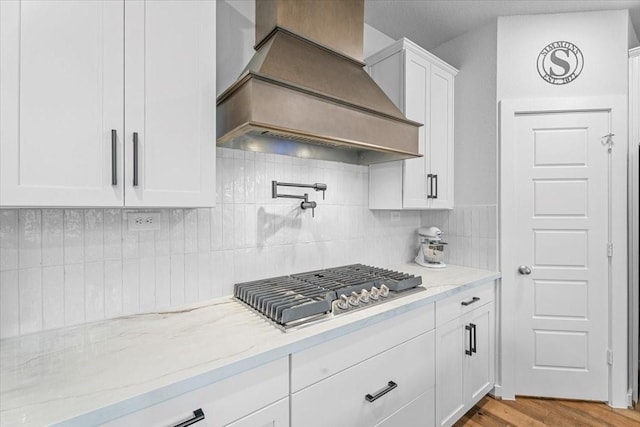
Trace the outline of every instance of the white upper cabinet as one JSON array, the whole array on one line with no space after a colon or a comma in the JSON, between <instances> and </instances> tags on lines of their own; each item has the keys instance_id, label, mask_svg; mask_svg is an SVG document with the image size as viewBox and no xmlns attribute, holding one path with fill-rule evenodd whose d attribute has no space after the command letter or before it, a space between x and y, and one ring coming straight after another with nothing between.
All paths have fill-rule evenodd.
<instances>
[{"instance_id":1,"label":"white upper cabinet","mask_svg":"<svg viewBox=\"0 0 640 427\"><path fill-rule=\"evenodd\" d=\"M419 151L424 157L400 161L370 165L370 190L369 204L371 209L453 209L454 81L457 70L407 39L402 39L392 45L366 59L370 75L403 113L410 119L424 124L419 133Z\"/></svg>"},{"instance_id":2,"label":"white upper cabinet","mask_svg":"<svg viewBox=\"0 0 640 427\"><path fill-rule=\"evenodd\" d=\"M0 1L1 29L0 123L0 205L5 206L214 206L215 196L215 1L130 1L107 0L103 1Z\"/></svg>"},{"instance_id":3,"label":"white upper cabinet","mask_svg":"<svg viewBox=\"0 0 640 427\"><path fill-rule=\"evenodd\" d=\"M123 132L123 24L123 3L116 1L56 2L48 1L0 1L0 64L0 171L0 205L36 205L67 206L82 205L123 206L122 136ZM112 148L112 129L116 140Z\"/></svg>"},{"instance_id":4,"label":"white upper cabinet","mask_svg":"<svg viewBox=\"0 0 640 427\"><path fill-rule=\"evenodd\" d=\"M215 125L216 91L215 87L216 21L216 1L177 1L126 1L125 6L125 167L126 174L125 197L127 206L181 206L186 207L213 206L215 202L215 158L216 138ZM137 141L137 155L135 155L134 134Z\"/></svg>"}]
</instances>

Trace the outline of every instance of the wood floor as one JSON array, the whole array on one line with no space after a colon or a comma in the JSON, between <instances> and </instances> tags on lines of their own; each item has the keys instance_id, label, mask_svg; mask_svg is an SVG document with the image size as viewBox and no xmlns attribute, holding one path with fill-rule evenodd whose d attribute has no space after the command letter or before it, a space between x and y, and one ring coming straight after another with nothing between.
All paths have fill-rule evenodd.
<instances>
[{"instance_id":1,"label":"wood floor","mask_svg":"<svg viewBox=\"0 0 640 427\"><path fill-rule=\"evenodd\" d=\"M636 427L640 426L640 411L628 409L613 409L602 403L549 399L528 398L518 397L515 401L497 400L488 396L483 399L460 420L456 423L454 427L472 427L485 426L489 427L522 426L607 426Z\"/></svg>"}]
</instances>

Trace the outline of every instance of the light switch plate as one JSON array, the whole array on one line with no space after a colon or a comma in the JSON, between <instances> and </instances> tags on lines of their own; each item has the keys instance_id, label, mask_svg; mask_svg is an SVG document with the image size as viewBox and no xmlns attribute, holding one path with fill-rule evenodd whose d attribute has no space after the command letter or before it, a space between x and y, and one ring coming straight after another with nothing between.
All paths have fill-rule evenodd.
<instances>
[{"instance_id":1,"label":"light switch plate","mask_svg":"<svg viewBox=\"0 0 640 427\"><path fill-rule=\"evenodd\" d=\"M143 211L139 212L131 212L127 213L128 231L147 231L160 230L160 222L161 216L160 212L146 212Z\"/></svg>"}]
</instances>

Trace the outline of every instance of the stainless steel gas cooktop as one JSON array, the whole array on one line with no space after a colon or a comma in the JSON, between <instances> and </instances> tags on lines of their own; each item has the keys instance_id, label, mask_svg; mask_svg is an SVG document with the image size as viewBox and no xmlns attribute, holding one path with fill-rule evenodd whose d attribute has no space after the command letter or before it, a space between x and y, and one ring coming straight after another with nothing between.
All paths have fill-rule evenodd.
<instances>
[{"instance_id":1,"label":"stainless steel gas cooktop","mask_svg":"<svg viewBox=\"0 0 640 427\"><path fill-rule=\"evenodd\" d=\"M285 329L351 311L379 304L401 296L408 295L424 289L418 286L423 282L421 277L395 271L359 264L344 266L236 284L234 286L234 296L268 318L281 328Z\"/></svg>"}]
</instances>

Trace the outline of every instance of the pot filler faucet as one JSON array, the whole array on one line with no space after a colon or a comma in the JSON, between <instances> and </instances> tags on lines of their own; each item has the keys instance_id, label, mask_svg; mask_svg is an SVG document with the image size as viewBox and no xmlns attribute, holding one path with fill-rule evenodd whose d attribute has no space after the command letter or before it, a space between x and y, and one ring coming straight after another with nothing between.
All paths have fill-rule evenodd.
<instances>
[{"instance_id":1,"label":"pot filler faucet","mask_svg":"<svg viewBox=\"0 0 640 427\"><path fill-rule=\"evenodd\" d=\"M308 193L304 193L304 195L278 194L277 187L280 186L289 187L308 188L312 188L316 191L322 191L323 195L323 201L325 198L325 192L327 189L327 185L323 183L305 184L290 183L280 182L274 180L272 183L272 198L288 198L299 199L303 200L300 204L300 208L304 210L308 209L312 209L312 217L314 217L315 208L317 207L317 203L314 201L308 201Z\"/></svg>"}]
</instances>

